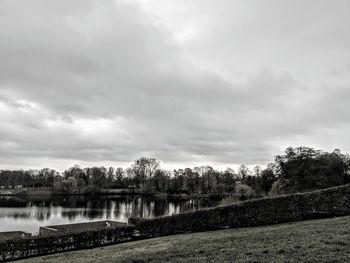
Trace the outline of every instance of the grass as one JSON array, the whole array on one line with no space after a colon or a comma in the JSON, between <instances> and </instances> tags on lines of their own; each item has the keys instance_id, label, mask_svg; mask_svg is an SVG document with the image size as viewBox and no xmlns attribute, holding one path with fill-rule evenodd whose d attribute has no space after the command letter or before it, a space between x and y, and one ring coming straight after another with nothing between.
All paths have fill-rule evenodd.
<instances>
[{"instance_id":1,"label":"grass","mask_svg":"<svg viewBox=\"0 0 350 263\"><path fill-rule=\"evenodd\" d=\"M199 262L274 262L298 262L333 263L350 262L350 216L328 219L307 221L269 226L249 228L232 229L171 236L127 243L88 250L69 252L24 260L18 262L39 263L47 262L54 263L82 262L125 263L164 262L194 263Z\"/></svg>"}]
</instances>

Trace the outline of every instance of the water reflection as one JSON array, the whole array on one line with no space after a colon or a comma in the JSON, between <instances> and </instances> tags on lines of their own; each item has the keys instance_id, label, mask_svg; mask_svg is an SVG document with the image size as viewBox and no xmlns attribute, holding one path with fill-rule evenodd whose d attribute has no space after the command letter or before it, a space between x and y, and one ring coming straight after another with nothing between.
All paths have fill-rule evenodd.
<instances>
[{"instance_id":1,"label":"water reflection","mask_svg":"<svg viewBox=\"0 0 350 263\"><path fill-rule=\"evenodd\" d=\"M157 199L148 197L134 196L105 196L101 197L91 196L56 196L51 198L30 198L24 199L16 197L0 197L0 231L13 231L20 230L34 233L38 232L39 226L82 222L102 220L108 219L123 222L127 222L128 218L135 217L150 218L180 213L191 210L217 205L217 201L211 201L204 199L196 199L185 201L171 201L164 199Z\"/></svg>"}]
</instances>

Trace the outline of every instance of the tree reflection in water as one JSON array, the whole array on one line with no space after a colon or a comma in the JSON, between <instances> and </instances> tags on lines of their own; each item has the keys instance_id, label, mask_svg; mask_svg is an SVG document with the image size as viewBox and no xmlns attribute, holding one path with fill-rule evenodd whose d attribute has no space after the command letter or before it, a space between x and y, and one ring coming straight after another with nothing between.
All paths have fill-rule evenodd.
<instances>
[{"instance_id":1,"label":"tree reflection in water","mask_svg":"<svg viewBox=\"0 0 350 263\"><path fill-rule=\"evenodd\" d=\"M54 196L45 198L33 197L24 198L14 197L0 197L0 231L7 231L22 230L34 233L38 231L39 226L48 225L92 221L108 219L123 222L127 222L128 218L133 217L150 218L180 213L191 210L196 210L204 207L208 207L217 205L218 201L211 201L204 199L194 199L178 201L140 196Z\"/></svg>"}]
</instances>

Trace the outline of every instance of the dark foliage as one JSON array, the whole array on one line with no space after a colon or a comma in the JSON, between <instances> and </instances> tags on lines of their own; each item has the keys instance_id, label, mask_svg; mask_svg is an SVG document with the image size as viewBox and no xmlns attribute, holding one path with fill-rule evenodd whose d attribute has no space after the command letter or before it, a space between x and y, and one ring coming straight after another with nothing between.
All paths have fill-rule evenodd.
<instances>
[{"instance_id":1,"label":"dark foliage","mask_svg":"<svg viewBox=\"0 0 350 263\"><path fill-rule=\"evenodd\" d=\"M72 250L91 248L111 244L115 244L130 241L135 239L134 234L135 229L132 227L121 227L119 228L102 230L85 232L68 234L52 235L23 238L0 242L0 259L7 261L16 259L49 254Z\"/></svg>"},{"instance_id":2,"label":"dark foliage","mask_svg":"<svg viewBox=\"0 0 350 263\"><path fill-rule=\"evenodd\" d=\"M321 151L306 147L299 147L297 148L287 148L284 154L276 156L275 163L276 161L276 173L281 184L283 192L293 192L325 188L345 184L350 182L350 176L349 171L350 163L349 156L341 153L338 149L330 153Z\"/></svg>"},{"instance_id":3,"label":"dark foliage","mask_svg":"<svg viewBox=\"0 0 350 263\"><path fill-rule=\"evenodd\" d=\"M138 231L145 237L156 237L175 234L197 232L220 229L243 227L257 226L296 221L308 219L323 218L350 214L350 185L336 187L307 193L275 197L256 200L252 200L237 204L209 209L207 209L154 219L130 219L129 222L135 224Z\"/></svg>"},{"instance_id":4,"label":"dark foliage","mask_svg":"<svg viewBox=\"0 0 350 263\"><path fill-rule=\"evenodd\" d=\"M50 187L58 194L98 194L104 189L133 189L137 188L142 193L149 194L160 193L174 195L192 195L235 194L237 185L246 185L252 189L254 197L264 196L268 194L289 193L319 189L350 183L350 163L349 156L341 153L338 149L330 153L306 147L297 148L287 148L284 154L276 156L274 164L270 164L263 171L258 165L251 172L245 164L240 166L237 173L229 168L224 171L218 171L209 166L205 166L167 171L159 168L159 163L155 158L138 158L128 169L108 167L90 167L82 169L77 165L64 171L62 175L55 171L47 168L39 170L18 170L14 171L0 170L0 186L7 188L20 187Z\"/></svg>"}]
</instances>

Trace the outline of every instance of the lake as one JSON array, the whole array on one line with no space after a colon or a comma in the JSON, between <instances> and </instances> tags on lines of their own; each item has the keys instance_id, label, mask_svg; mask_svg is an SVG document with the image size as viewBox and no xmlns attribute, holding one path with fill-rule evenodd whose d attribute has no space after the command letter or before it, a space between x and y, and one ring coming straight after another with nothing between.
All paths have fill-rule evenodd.
<instances>
[{"instance_id":1,"label":"lake","mask_svg":"<svg viewBox=\"0 0 350 263\"><path fill-rule=\"evenodd\" d=\"M112 220L122 222L127 222L130 217L150 218L181 213L186 211L195 210L206 207L210 207L218 205L218 201L203 199L180 200L174 201L141 196L55 196L50 198L38 197L23 198L15 197L0 197L0 232L7 231L25 231L33 234L37 234L40 226L64 224L104 220Z\"/></svg>"}]
</instances>

